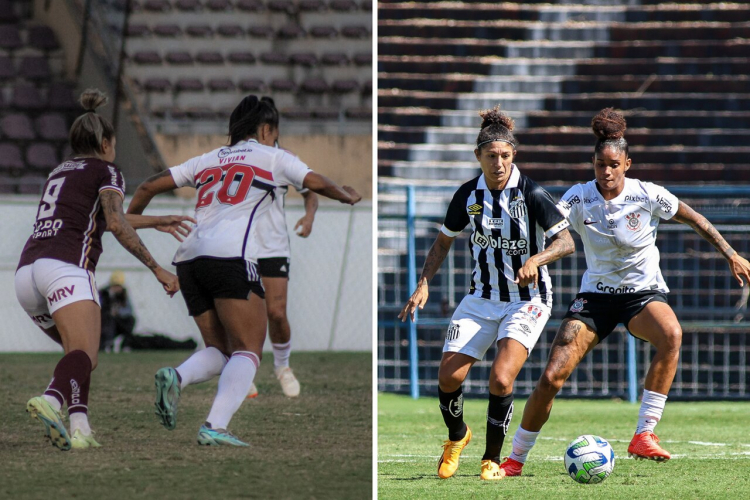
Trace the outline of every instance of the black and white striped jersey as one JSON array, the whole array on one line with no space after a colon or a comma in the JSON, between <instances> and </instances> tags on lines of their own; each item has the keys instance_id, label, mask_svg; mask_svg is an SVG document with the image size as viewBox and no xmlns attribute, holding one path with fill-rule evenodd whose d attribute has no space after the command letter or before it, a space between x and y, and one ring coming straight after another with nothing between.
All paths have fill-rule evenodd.
<instances>
[{"instance_id":1,"label":"black and white striped jersey","mask_svg":"<svg viewBox=\"0 0 750 500\"><path fill-rule=\"evenodd\" d=\"M492 300L511 302L527 301L538 295L547 305L552 306L552 292L551 281L546 266L539 267L539 280L537 290L532 286L520 287L514 283L518 271L530 256L540 253L545 247L545 237L552 237L570 225L558 210L549 193L529 178L521 174L517 166L513 164L511 174L503 190L489 190L483 174L462 185L455 194L450 204L441 231L448 236L455 237L470 223L473 232L468 243L475 263L469 294Z\"/></svg>"}]
</instances>

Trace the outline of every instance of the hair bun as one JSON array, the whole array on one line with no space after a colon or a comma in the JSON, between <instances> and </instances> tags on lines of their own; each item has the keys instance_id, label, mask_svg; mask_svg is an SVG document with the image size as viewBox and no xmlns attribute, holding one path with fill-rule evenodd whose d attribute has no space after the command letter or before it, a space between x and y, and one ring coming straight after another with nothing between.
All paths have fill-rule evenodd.
<instances>
[{"instance_id":1,"label":"hair bun","mask_svg":"<svg viewBox=\"0 0 750 500\"><path fill-rule=\"evenodd\" d=\"M79 101L84 110L94 112L99 107L106 105L108 101L108 97L104 93L97 89L90 89L85 90L81 95Z\"/></svg>"},{"instance_id":2,"label":"hair bun","mask_svg":"<svg viewBox=\"0 0 750 500\"><path fill-rule=\"evenodd\" d=\"M615 140L623 138L626 128L626 121L623 115L612 108L605 108L592 118L591 124L592 130L599 140Z\"/></svg>"},{"instance_id":3,"label":"hair bun","mask_svg":"<svg viewBox=\"0 0 750 500\"><path fill-rule=\"evenodd\" d=\"M511 131L515 128L514 120L504 113L500 111L500 106L498 103L494 108L481 111L479 113L483 120L481 127L483 129L488 126L496 124L501 125Z\"/></svg>"}]
</instances>

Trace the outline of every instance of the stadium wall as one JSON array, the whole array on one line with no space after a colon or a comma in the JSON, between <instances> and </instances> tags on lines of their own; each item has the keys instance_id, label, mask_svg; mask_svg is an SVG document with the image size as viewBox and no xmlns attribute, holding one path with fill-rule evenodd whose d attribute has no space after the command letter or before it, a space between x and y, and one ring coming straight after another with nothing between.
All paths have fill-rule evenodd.
<instances>
[{"instance_id":1,"label":"stadium wall","mask_svg":"<svg viewBox=\"0 0 750 500\"><path fill-rule=\"evenodd\" d=\"M304 239L291 235L292 254L288 309L294 348L298 351L370 351L372 346L372 206L367 201L352 207L321 201L311 237ZM14 289L14 275L19 256L29 234L38 202L37 197L0 197L0 315L0 352L33 352L56 351L61 349L35 327L17 302ZM149 271L106 233L103 243L105 250L99 263L96 277L99 288L106 285L113 270L123 270L137 319L136 333L160 333L176 339L193 338L200 341L198 329L189 317L182 296L169 299ZM158 262L166 268L172 270L170 263L178 244L171 236L151 230L141 230L139 234ZM174 199L152 203L146 214L192 214L194 201ZM291 200L287 206L287 224L290 229L303 214L302 200Z\"/></svg>"}]
</instances>

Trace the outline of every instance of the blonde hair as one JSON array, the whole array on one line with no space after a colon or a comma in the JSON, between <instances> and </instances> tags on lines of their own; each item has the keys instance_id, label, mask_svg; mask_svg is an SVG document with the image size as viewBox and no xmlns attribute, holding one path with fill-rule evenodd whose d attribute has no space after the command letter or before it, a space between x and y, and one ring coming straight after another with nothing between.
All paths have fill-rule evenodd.
<instances>
[{"instance_id":1,"label":"blonde hair","mask_svg":"<svg viewBox=\"0 0 750 500\"><path fill-rule=\"evenodd\" d=\"M74 154L83 155L94 155L102 152L102 143L105 139L111 141L114 136L114 129L111 123L105 118L96 113L96 109L107 104L108 100L107 96L97 89L86 89L80 96L80 104L86 112L77 118L71 127L69 136L70 144Z\"/></svg>"}]
</instances>

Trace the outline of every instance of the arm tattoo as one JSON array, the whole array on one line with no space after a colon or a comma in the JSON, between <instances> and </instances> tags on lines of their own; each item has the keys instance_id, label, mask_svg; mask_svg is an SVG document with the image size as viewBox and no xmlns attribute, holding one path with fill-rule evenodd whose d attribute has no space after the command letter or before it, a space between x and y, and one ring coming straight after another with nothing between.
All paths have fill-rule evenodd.
<instances>
[{"instance_id":1,"label":"arm tattoo","mask_svg":"<svg viewBox=\"0 0 750 500\"><path fill-rule=\"evenodd\" d=\"M553 262L574 252L575 250L575 245L569 231L566 229L552 236L552 242L546 249L535 256L535 260L538 266L542 266Z\"/></svg>"},{"instance_id":2,"label":"arm tattoo","mask_svg":"<svg viewBox=\"0 0 750 500\"><path fill-rule=\"evenodd\" d=\"M736 253L711 223L703 216L684 203L680 201L678 210L673 218L678 222L686 224L693 228L701 237L713 245L725 258L729 259Z\"/></svg>"},{"instance_id":3,"label":"arm tattoo","mask_svg":"<svg viewBox=\"0 0 750 500\"><path fill-rule=\"evenodd\" d=\"M450 244L447 248L439 243L438 239L436 239L429 251L419 280L420 285L425 278L428 282L432 279L439 269L450 250Z\"/></svg>"},{"instance_id":4,"label":"arm tattoo","mask_svg":"<svg viewBox=\"0 0 750 500\"><path fill-rule=\"evenodd\" d=\"M136 232L125 219L122 208L122 199L120 195L112 191L105 191L101 193L101 204L108 226L112 227L112 233L121 245L151 270L155 270L158 266L143 242L138 236Z\"/></svg>"}]
</instances>

